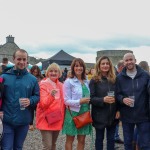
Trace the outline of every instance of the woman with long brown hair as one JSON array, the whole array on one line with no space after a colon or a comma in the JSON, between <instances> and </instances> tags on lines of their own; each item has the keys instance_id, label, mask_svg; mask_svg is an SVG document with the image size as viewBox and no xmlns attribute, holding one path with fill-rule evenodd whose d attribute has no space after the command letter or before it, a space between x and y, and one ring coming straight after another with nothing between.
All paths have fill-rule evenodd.
<instances>
[{"instance_id":1,"label":"woman with long brown hair","mask_svg":"<svg viewBox=\"0 0 150 150\"><path fill-rule=\"evenodd\" d=\"M95 73L93 77L90 82L90 86L91 98L90 102L92 105L92 109L93 127L94 125L96 131L96 135L95 146L96 150L103 150L103 146L104 134L106 128L107 142L107 150L114 150L114 143L115 127L116 121L115 123L116 111L116 101L114 97L115 95L115 82L116 78L113 65L109 58L106 56L102 56L104 57L99 58L96 64L95 69Z\"/></svg>"},{"instance_id":2,"label":"woman with long brown hair","mask_svg":"<svg viewBox=\"0 0 150 150\"><path fill-rule=\"evenodd\" d=\"M91 133L91 124L86 125L83 127L79 129L76 128L74 123L72 119L72 118L73 115L73 117L81 114L87 111L89 111L90 107L89 108L90 94L89 88L88 81L86 78L85 71L86 69L85 64L83 60L79 58L75 58L77 59L74 59L71 65L71 77L66 79L66 80L64 83L64 101L67 109L66 110L64 124L62 132L64 134L66 134L66 140L65 149L68 150L72 150L73 142L76 135L77 137L77 142L78 140L77 146L77 150L84 150L85 142L85 137ZM71 112L70 114L70 111L69 113L68 106L69 108ZM71 117L71 114L72 112L72 115Z\"/></svg>"}]
</instances>

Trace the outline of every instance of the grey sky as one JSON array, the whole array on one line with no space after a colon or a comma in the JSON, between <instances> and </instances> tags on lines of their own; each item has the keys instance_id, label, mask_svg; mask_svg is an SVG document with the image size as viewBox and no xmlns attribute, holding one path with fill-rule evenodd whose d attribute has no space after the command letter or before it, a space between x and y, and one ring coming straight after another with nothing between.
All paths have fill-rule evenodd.
<instances>
[{"instance_id":1,"label":"grey sky","mask_svg":"<svg viewBox=\"0 0 150 150\"><path fill-rule=\"evenodd\" d=\"M150 23L148 18L150 13L149 4L149 0L128 0L124 1L116 0L78 0L74 1L70 0L24 0L12 0L0 0L1 5L0 6L1 29L0 32L0 44L5 44L5 37L9 35L13 35L18 46L27 50L30 55L38 57L46 58L50 57L62 49L75 57L79 57L90 62L95 62L96 52L100 50L111 49L128 49L133 51L137 59L137 61L144 60L148 61L150 63L149 55L150 43Z\"/></svg>"}]
</instances>

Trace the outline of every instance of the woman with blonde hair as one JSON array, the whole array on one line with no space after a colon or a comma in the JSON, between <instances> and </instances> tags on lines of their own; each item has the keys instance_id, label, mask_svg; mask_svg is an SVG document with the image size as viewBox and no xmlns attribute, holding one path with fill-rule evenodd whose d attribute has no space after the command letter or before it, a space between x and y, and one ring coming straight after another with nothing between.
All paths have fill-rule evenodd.
<instances>
[{"instance_id":1,"label":"woman with blonde hair","mask_svg":"<svg viewBox=\"0 0 150 150\"><path fill-rule=\"evenodd\" d=\"M93 127L94 125L96 131L96 135L95 146L96 150L103 150L103 146L104 134L106 128L107 142L107 150L114 150L114 143L115 127L117 122L118 121L114 119L120 117L118 116L119 114L116 113L117 109L116 107L115 92L115 84L116 78L114 70L114 68L111 61L107 56L102 56L104 57L99 58L96 64L95 69L95 73L93 77L90 82L90 87L91 97L90 104L92 104L92 109Z\"/></svg>"},{"instance_id":2,"label":"woman with blonde hair","mask_svg":"<svg viewBox=\"0 0 150 150\"><path fill-rule=\"evenodd\" d=\"M64 117L64 105L63 90L62 83L58 80L61 75L61 71L59 66L55 63L51 63L47 69L46 74L46 79L43 79L40 83L40 101L37 106L36 115L36 128L40 130L42 137L43 150L55 150L56 148L56 141L59 134L59 132L62 128Z\"/></svg>"},{"instance_id":3,"label":"woman with blonde hair","mask_svg":"<svg viewBox=\"0 0 150 150\"><path fill-rule=\"evenodd\" d=\"M66 110L64 124L62 132L64 134L66 134L66 140L65 149L68 150L72 150L73 144L76 135L77 137L77 150L84 150L85 142L85 137L91 133L91 124L86 125L83 127L79 129L76 128L74 123L72 119L72 118L73 115L73 117L81 114L87 111L89 111L90 107L89 108L90 95L88 81L86 78L85 71L86 69L85 64L83 60L79 58L75 58L77 59L74 59L71 65L71 77L66 79L66 80L64 83L64 98L65 104L67 109ZM69 111L70 108L71 113ZM71 115L72 112L72 115L71 117Z\"/></svg>"}]
</instances>

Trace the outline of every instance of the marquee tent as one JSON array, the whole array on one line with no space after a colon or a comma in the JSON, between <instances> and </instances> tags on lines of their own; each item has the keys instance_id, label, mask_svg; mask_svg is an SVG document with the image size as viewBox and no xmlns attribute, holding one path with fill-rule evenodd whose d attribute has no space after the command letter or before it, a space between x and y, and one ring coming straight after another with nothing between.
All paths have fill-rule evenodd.
<instances>
[{"instance_id":1,"label":"marquee tent","mask_svg":"<svg viewBox=\"0 0 150 150\"><path fill-rule=\"evenodd\" d=\"M72 61L75 57L72 56L62 50L60 50L60 51L50 58L44 61L42 61L42 66L44 70L48 68L46 67L50 66L48 65L54 62L60 65L63 65L70 66Z\"/></svg>"}]
</instances>

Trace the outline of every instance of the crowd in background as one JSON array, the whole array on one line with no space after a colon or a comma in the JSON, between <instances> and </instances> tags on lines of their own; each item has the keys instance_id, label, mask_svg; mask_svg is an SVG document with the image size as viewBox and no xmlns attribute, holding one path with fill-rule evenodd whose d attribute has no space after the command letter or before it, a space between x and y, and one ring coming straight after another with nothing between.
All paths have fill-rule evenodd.
<instances>
[{"instance_id":1,"label":"crowd in background","mask_svg":"<svg viewBox=\"0 0 150 150\"><path fill-rule=\"evenodd\" d=\"M74 140L77 136L77 150L84 150L85 144L85 139L87 135L93 136L92 134L93 126L96 132L95 139L95 150L103 150L104 136L106 132L107 150L115 150L115 142L117 143L124 144L125 150L150 150L150 80L149 67L147 61L141 61L137 66L135 56L131 53L126 53L121 61L114 67L109 57L105 56L100 57L92 68L86 68L84 61L80 58L75 58L72 62L70 69L65 68L61 70L59 65L55 63L50 64L44 74L42 74L40 68L35 65L29 70L27 69L28 61L28 54L25 50L19 49L13 54L14 67L7 67L8 59L4 57L1 68L1 78L3 82L0 82L1 109L0 116L3 116L3 137L1 141L1 150L8 150L12 149L17 150L21 150L28 131L36 128L40 131L42 139L43 150L56 150L56 142L60 131L67 136L66 137L65 150L72 150ZM93 122L78 129L73 122L73 117L77 116L86 112L90 111ZM124 142L119 136L119 127L121 121L123 130ZM36 127L34 126L34 115Z\"/></svg>"}]
</instances>

